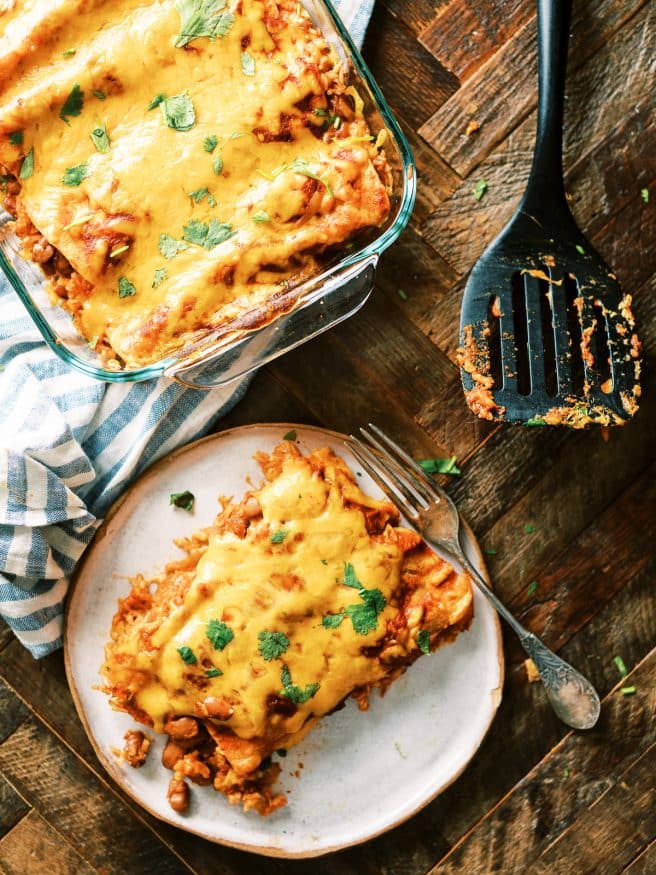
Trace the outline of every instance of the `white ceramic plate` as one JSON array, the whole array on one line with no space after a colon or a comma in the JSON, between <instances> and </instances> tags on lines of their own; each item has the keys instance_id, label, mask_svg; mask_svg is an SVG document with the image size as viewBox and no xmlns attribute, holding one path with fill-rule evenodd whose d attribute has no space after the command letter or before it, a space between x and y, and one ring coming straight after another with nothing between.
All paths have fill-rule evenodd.
<instances>
[{"instance_id":1,"label":"white ceramic plate","mask_svg":"<svg viewBox=\"0 0 656 875\"><path fill-rule=\"evenodd\" d=\"M362 842L404 821L432 799L461 773L480 745L499 705L503 675L503 658L498 618L484 598L475 593L475 618L470 629L436 653L421 658L383 697L372 693L369 712L361 713L354 702L323 720L283 761L278 787L288 795L288 805L267 818L240 810L211 788L193 787L190 808L182 816L168 806L166 792L171 773L159 763L164 737L156 738L145 766L140 769L120 765L110 749L122 747L124 731L137 725L128 715L111 711L106 696L95 688L117 598L129 592L128 578L138 571L156 572L179 553L171 541L210 523L218 511L218 494L242 496L249 476L256 485L263 477L252 456L258 450L270 450L294 427L302 451L328 445L344 457L353 470L361 472L360 485L373 496L381 492L349 454L340 435L315 428L282 424L248 426L219 433L180 450L153 467L116 505L94 541L77 576L67 615L66 662L68 677L80 716L102 763L110 775L137 802L159 818L208 839L268 855L289 857L314 856ZM196 497L193 514L169 506L169 494L189 489ZM473 562L482 570L483 561L471 534L467 548Z\"/></svg>"}]
</instances>

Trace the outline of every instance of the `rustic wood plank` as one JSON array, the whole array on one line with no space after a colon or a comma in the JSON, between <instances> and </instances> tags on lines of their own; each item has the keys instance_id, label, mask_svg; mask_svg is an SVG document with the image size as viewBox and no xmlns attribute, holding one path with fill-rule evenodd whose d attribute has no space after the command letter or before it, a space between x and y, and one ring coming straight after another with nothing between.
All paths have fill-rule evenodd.
<instances>
[{"instance_id":1,"label":"rustic wood plank","mask_svg":"<svg viewBox=\"0 0 656 875\"><path fill-rule=\"evenodd\" d=\"M20 795L4 777L1 773L0 776L0 839L7 833L30 811L30 807ZM0 856L0 866L1 864L1 854Z\"/></svg>"},{"instance_id":2,"label":"rustic wood plank","mask_svg":"<svg viewBox=\"0 0 656 875\"><path fill-rule=\"evenodd\" d=\"M66 839L63 835L57 832L35 811L31 811L0 843L0 868L9 875L43 875L46 871L50 875L94 875L99 869L92 868Z\"/></svg>"},{"instance_id":3,"label":"rustic wood plank","mask_svg":"<svg viewBox=\"0 0 656 875\"><path fill-rule=\"evenodd\" d=\"M652 751L656 737L655 702L652 692L656 683L656 652L652 652L625 682L637 687L636 697L623 697L616 688L605 698L599 723L593 730L585 733L570 732L454 849L430 873L467 872L515 872L534 871L530 864L560 836L564 839L571 824L579 832L577 818L584 819L587 828L597 807L597 822L608 834L612 819L600 816L599 807L608 792L621 785L627 770L641 762L646 752ZM571 866L549 871L570 872L620 872L621 865L608 868L580 868L576 860ZM610 842L598 840L596 844L602 851ZM581 823L580 836L592 835ZM642 789L652 793L648 780Z\"/></svg>"},{"instance_id":4,"label":"rustic wood plank","mask_svg":"<svg viewBox=\"0 0 656 875\"><path fill-rule=\"evenodd\" d=\"M459 84L456 77L444 69L435 58L418 43L403 21L398 19L393 29L387 26L388 12L381 6L376 6L363 45L363 55L371 69L378 84L394 112L416 129L426 121L457 89Z\"/></svg>"},{"instance_id":5,"label":"rustic wood plank","mask_svg":"<svg viewBox=\"0 0 656 875\"><path fill-rule=\"evenodd\" d=\"M150 873L179 873L184 870L180 859L173 855L135 816L125 803L114 794L40 723L30 717L0 747L0 769L28 802L59 832L75 837L76 846L84 858L93 868L108 868L111 872Z\"/></svg>"},{"instance_id":6,"label":"rustic wood plank","mask_svg":"<svg viewBox=\"0 0 656 875\"><path fill-rule=\"evenodd\" d=\"M229 428L261 422L303 422L309 424L316 424L310 412L300 399L290 394L275 378L266 367L256 373L245 397L229 414L221 419L217 427L218 432Z\"/></svg>"},{"instance_id":7,"label":"rustic wood plank","mask_svg":"<svg viewBox=\"0 0 656 875\"><path fill-rule=\"evenodd\" d=\"M0 743L10 736L27 717L29 712L25 706L10 688L0 680Z\"/></svg>"},{"instance_id":8,"label":"rustic wood plank","mask_svg":"<svg viewBox=\"0 0 656 875\"><path fill-rule=\"evenodd\" d=\"M449 0L380 0L382 6L386 8L394 18L402 20L416 35L425 29L433 19L436 13Z\"/></svg>"},{"instance_id":9,"label":"rustic wood plank","mask_svg":"<svg viewBox=\"0 0 656 875\"><path fill-rule=\"evenodd\" d=\"M529 869L529 873L561 873L566 868L587 875L604 870L617 872L634 858L637 853L656 837L656 808L653 803L653 779L656 768L656 745L652 745L650 749L624 772L619 781L591 806Z\"/></svg>"},{"instance_id":10,"label":"rustic wood plank","mask_svg":"<svg viewBox=\"0 0 656 875\"><path fill-rule=\"evenodd\" d=\"M532 17L493 55L468 80L421 128L419 133L460 175L466 176L533 110L537 102L536 74L537 60L536 18ZM645 0L621 3L616 0L588 1L577 8L577 14L573 22L567 95L577 95L577 72L600 47L605 54L616 41L611 37L619 31L623 38L633 38L632 27L622 27L645 5ZM610 91L620 101L627 95L622 86L643 80L645 62L653 70L653 53L651 55L653 11L647 7L642 14L637 42L631 55L615 54L612 64L612 76L594 79L586 84L583 90L587 102L602 94L605 106ZM476 136L467 136L465 132L470 119L475 119L480 126ZM636 66L643 68L642 75L637 75ZM574 128L566 117L566 128Z\"/></svg>"},{"instance_id":11,"label":"rustic wood plank","mask_svg":"<svg viewBox=\"0 0 656 875\"><path fill-rule=\"evenodd\" d=\"M651 875L656 869L656 841L654 841L631 862L623 871L627 875Z\"/></svg>"},{"instance_id":12,"label":"rustic wood plank","mask_svg":"<svg viewBox=\"0 0 656 875\"><path fill-rule=\"evenodd\" d=\"M419 40L444 67L454 73L462 83L480 67L503 44L535 14L535 4L530 0L496 0L486 3L481 3L474 0L452 0L436 10L436 14L430 23L419 35Z\"/></svg>"}]
</instances>

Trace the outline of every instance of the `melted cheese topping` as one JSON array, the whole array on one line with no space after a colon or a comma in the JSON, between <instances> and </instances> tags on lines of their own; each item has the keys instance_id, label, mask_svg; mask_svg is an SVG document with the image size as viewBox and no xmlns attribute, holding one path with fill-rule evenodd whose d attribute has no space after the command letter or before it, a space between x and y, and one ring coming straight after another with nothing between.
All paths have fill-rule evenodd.
<instances>
[{"instance_id":1,"label":"melted cheese topping","mask_svg":"<svg viewBox=\"0 0 656 875\"><path fill-rule=\"evenodd\" d=\"M387 622L399 612L394 596L398 589L403 552L394 544L374 542L368 533L362 510L346 507L339 487L317 476L304 461L288 460L280 477L257 493L263 519L251 524L243 540L231 532L213 533L182 605L171 613L151 637L153 649L145 653L136 633L121 649L129 655L131 667L144 674L134 702L153 719L156 730L162 729L168 714L192 714L200 693L189 681L190 674L203 675L207 665L218 667L224 674L210 680L200 699L207 696L226 697L235 709L228 727L242 739L266 736L272 715L267 710L267 697L283 693L282 668L287 665L294 685L320 684L317 692L277 727L277 735L295 734L312 718L326 713L358 687L381 680L389 669L363 654L363 648L375 646L385 635ZM357 590L344 584L344 562L352 563L359 580L368 589L379 589L387 601L374 630L358 635L347 617L335 629L324 628L322 617L343 612L348 605L364 604ZM267 662L259 652L259 635L263 632L283 632L291 644L281 657ZM211 620L222 620L235 634L224 650L215 650L206 633ZM187 646L194 652L198 668L187 666L178 651ZM283 530L288 533L280 544L272 543L272 535Z\"/></svg>"},{"instance_id":2,"label":"melted cheese topping","mask_svg":"<svg viewBox=\"0 0 656 875\"><path fill-rule=\"evenodd\" d=\"M66 258L89 287L68 303L84 336L99 339L131 368L159 359L203 331L249 312L262 322L273 316L271 300L275 292L317 270L317 253L385 220L389 211L383 156L379 155L364 120L345 96L344 73L335 54L297 0L231 0L223 10L234 16L226 34L213 40L200 36L177 48L184 8L222 4L189 0L28 0L0 6L0 162L17 177L27 155L34 154L34 172L22 181L21 203L36 227ZM210 248L191 242L169 260L159 252L162 233L181 241L192 220L228 224L230 237ZM170 128L162 105L147 109L159 95L189 97L196 117L188 131ZM77 85L84 95L81 112L61 117L66 100ZM89 135L104 125L110 141L109 152L97 152ZM68 169L86 165L86 177L77 186L63 183ZM121 279L136 293L119 297ZM204 145L207 137L217 138L211 154ZM189 194L209 190L197 204Z\"/></svg>"}]
</instances>

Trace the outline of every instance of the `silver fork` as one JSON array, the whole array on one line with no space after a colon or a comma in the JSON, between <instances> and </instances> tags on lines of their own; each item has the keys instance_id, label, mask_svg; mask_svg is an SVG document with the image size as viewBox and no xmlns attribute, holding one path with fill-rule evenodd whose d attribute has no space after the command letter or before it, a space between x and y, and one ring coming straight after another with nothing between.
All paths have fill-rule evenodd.
<instances>
[{"instance_id":1,"label":"silver fork","mask_svg":"<svg viewBox=\"0 0 656 875\"><path fill-rule=\"evenodd\" d=\"M459 513L451 498L438 486L408 454L377 426L369 422L369 430L360 428L364 442L352 435L347 446L363 467L431 547L455 560L467 571L482 594L488 599L516 633L524 650L533 661L555 713L567 725L576 729L590 729L596 724L600 711L599 696L590 682L570 665L555 654L536 636L523 627L489 587L465 555L460 538L461 524Z\"/></svg>"}]
</instances>

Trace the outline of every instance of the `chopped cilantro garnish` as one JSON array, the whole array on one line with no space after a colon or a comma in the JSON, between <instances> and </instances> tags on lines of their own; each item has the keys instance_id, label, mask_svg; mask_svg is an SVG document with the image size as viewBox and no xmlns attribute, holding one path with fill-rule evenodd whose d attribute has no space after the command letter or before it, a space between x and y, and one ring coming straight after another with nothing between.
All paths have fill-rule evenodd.
<instances>
[{"instance_id":1,"label":"chopped cilantro garnish","mask_svg":"<svg viewBox=\"0 0 656 875\"><path fill-rule=\"evenodd\" d=\"M179 648L178 647L177 651L181 657L184 662L188 665L194 665L197 663L197 659L193 651L189 646L183 646Z\"/></svg>"},{"instance_id":2,"label":"chopped cilantro garnish","mask_svg":"<svg viewBox=\"0 0 656 875\"><path fill-rule=\"evenodd\" d=\"M251 77L255 75L255 62L253 58L248 51L241 51L241 62L242 72L247 76L251 76Z\"/></svg>"},{"instance_id":3,"label":"chopped cilantro garnish","mask_svg":"<svg viewBox=\"0 0 656 875\"><path fill-rule=\"evenodd\" d=\"M205 677L209 678L213 678L218 677L223 675L223 672L219 669L215 667L205 670Z\"/></svg>"},{"instance_id":4,"label":"chopped cilantro garnish","mask_svg":"<svg viewBox=\"0 0 656 875\"><path fill-rule=\"evenodd\" d=\"M576 244L575 248L578 253L582 255L585 255L585 250L583 246L579 244Z\"/></svg>"},{"instance_id":5,"label":"chopped cilantro garnish","mask_svg":"<svg viewBox=\"0 0 656 875\"><path fill-rule=\"evenodd\" d=\"M267 661L271 661L277 659L286 652L290 644L288 637L282 633L276 632L263 631L258 634L258 647L260 655Z\"/></svg>"},{"instance_id":6,"label":"chopped cilantro garnish","mask_svg":"<svg viewBox=\"0 0 656 875\"><path fill-rule=\"evenodd\" d=\"M622 687L620 691L622 695L626 696L629 695L634 695L636 692L636 687L634 686L629 686L625 687Z\"/></svg>"},{"instance_id":7,"label":"chopped cilantro garnish","mask_svg":"<svg viewBox=\"0 0 656 875\"><path fill-rule=\"evenodd\" d=\"M187 244L172 237L171 235L164 233L160 235L158 248L161 255L168 260L172 259L180 252L188 249L189 248Z\"/></svg>"},{"instance_id":8,"label":"chopped cilantro garnish","mask_svg":"<svg viewBox=\"0 0 656 875\"><path fill-rule=\"evenodd\" d=\"M363 589L362 585L358 579L353 565L350 563L344 563L343 585L358 589Z\"/></svg>"},{"instance_id":9,"label":"chopped cilantro garnish","mask_svg":"<svg viewBox=\"0 0 656 875\"><path fill-rule=\"evenodd\" d=\"M324 559L322 559L320 560L323 565L326 566L328 565L328 561Z\"/></svg>"},{"instance_id":10,"label":"chopped cilantro garnish","mask_svg":"<svg viewBox=\"0 0 656 875\"><path fill-rule=\"evenodd\" d=\"M271 222L270 217L267 212L263 210L259 210L259 211L255 213L252 217L253 221L257 223L262 223Z\"/></svg>"},{"instance_id":11,"label":"chopped cilantro garnish","mask_svg":"<svg viewBox=\"0 0 656 875\"><path fill-rule=\"evenodd\" d=\"M208 623L206 629L206 636L216 650L222 651L234 638L234 633L232 629L221 620L211 619Z\"/></svg>"},{"instance_id":12,"label":"chopped cilantro garnish","mask_svg":"<svg viewBox=\"0 0 656 875\"><path fill-rule=\"evenodd\" d=\"M69 117L78 117L81 113L84 101L84 93L78 83L76 83L69 94L60 111L59 116L67 125Z\"/></svg>"},{"instance_id":13,"label":"chopped cilantro garnish","mask_svg":"<svg viewBox=\"0 0 656 875\"><path fill-rule=\"evenodd\" d=\"M313 111L316 116L322 118L326 118L329 114L327 110L322 108L315 108Z\"/></svg>"},{"instance_id":14,"label":"chopped cilantro garnish","mask_svg":"<svg viewBox=\"0 0 656 875\"><path fill-rule=\"evenodd\" d=\"M497 549L491 548L486 548L484 552L488 555L495 555L498 553Z\"/></svg>"},{"instance_id":15,"label":"chopped cilantro garnish","mask_svg":"<svg viewBox=\"0 0 656 875\"><path fill-rule=\"evenodd\" d=\"M104 92L100 90L93 90L92 93L96 98L102 101L106 100L106 96Z\"/></svg>"},{"instance_id":16,"label":"chopped cilantro garnish","mask_svg":"<svg viewBox=\"0 0 656 875\"><path fill-rule=\"evenodd\" d=\"M181 132L187 131L193 128L196 122L196 118L194 105L190 97L187 94L183 93L172 97L167 97L163 99L160 105L167 124L171 129Z\"/></svg>"},{"instance_id":17,"label":"chopped cilantro garnish","mask_svg":"<svg viewBox=\"0 0 656 875\"><path fill-rule=\"evenodd\" d=\"M203 147L205 151L211 154L216 148L218 144L218 138L214 135L210 135L204 138Z\"/></svg>"},{"instance_id":18,"label":"chopped cilantro garnish","mask_svg":"<svg viewBox=\"0 0 656 875\"><path fill-rule=\"evenodd\" d=\"M70 48L68 49L67 49L62 52L62 56L65 58L71 57L75 55L77 51L75 48Z\"/></svg>"},{"instance_id":19,"label":"chopped cilantro garnish","mask_svg":"<svg viewBox=\"0 0 656 875\"><path fill-rule=\"evenodd\" d=\"M183 492L170 494L170 499L169 504L183 509L189 512L194 508L195 496L190 491L186 490Z\"/></svg>"},{"instance_id":20,"label":"chopped cilantro garnish","mask_svg":"<svg viewBox=\"0 0 656 875\"><path fill-rule=\"evenodd\" d=\"M462 473L456 463L457 459L455 455L449 458L434 458L418 460L418 463L425 472L430 475L438 474L446 474L458 476Z\"/></svg>"},{"instance_id":21,"label":"chopped cilantro garnish","mask_svg":"<svg viewBox=\"0 0 656 875\"><path fill-rule=\"evenodd\" d=\"M80 185L82 181L86 179L89 175L88 165L84 163L73 167L67 168L62 179L63 184L70 187L76 187Z\"/></svg>"},{"instance_id":22,"label":"chopped cilantro garnish","mask_svg":"<svg viewBox=\"0 0 656 875\"><path fill-rule=\"evenodd\" d=\"M473 191L474 196L477 201L480 201L488 189L488 184L485 179L479 179L475 185Z\"/></svg>"},{"instance_id":23,"label":"chopped cilantro garnish","mask_svg":"<svg viewBox=\"0 0 656 875\"><path fill-rule=\"evenodd\" d=\"M353 604L346 607L346 611L352 622L355 632L361 635L365 635L376 629L377 625L378 616L375 610L371 605L365 604Z\"/></svg>"},{"instance_id":24,"label":"chopped cilantro garnish","mask_svg":"<svg viewBox=\"0 0 656 875\"><path fill-rule=\"evenodd\" d=\"M233 131L229 136L229 139L232 140L240 138L246 135L245 134L245 133L237 131Z\"/></svg>"},{"instance_id":25,"label":"chopped cilantro garnish","mask_svg":"<svg viewBox=\"0 0 656 875\"><path fill-rule=\"evenodd\" d=\"M110 142L105 123L102 123L92 130L90 137L97 151L104 154L110 152Z\"/></svg>"},{"instance_id":26,"label":"chopped cilantro garnish","mask_svg":"<svg viewBox=\"0 0 656 875\"><path fill-rule=\"evenodd\" d=\"M425 654L430 653L430 634L427 629L423 629L418 632L417 638L417 644L420 650Z\"/></svg>"},{"instance_id":27,"label":"chopped cilantro garnish","mask_svg":"<svg viewBox=\"0 0 656 875\"><path fill-rule=\"evenodd\" d=\"M568 767L564 767L563 770L563 774L564 778L568 779L570 776L570 771Z\"/></svg>"},{"instance_id":28,"label":"chopped cilantro garnish","mask_svg":"<svg viewBox=\"0 0 656 875\"><path fill-rule=\"evenodd\" d=\"M22 163L19 175L20 180L27 180L33 175L34 169L34 149L32 148L25 157Z\"/></svg>"},{"instance_id":29,"label":"chopped cilantro garnish","mask_svg":"<svg viewBox=\"0 0 656 875\"><path fill-rule=\"evenodd\" d=\"M195 219L183 227L183 239L190 243L202 246L209 251L224 242L234 235L231 224L227 223L222 223L215 219L210 220L209 224L204 223Z\"/></svg>"},{"instance_id":30,"label":"chopped cilantro garnish","mask_svg":"<svg viewBox=\"0 0 656 875\"><path fill-rule=\"evenodd\" d=\"M216 175L220 175L223 171L224 165L223 159L219 156L213 161L213 168Z\"/></svg>"},{"instance_id":31,"label":"chopped cilantro garnish","mask_svg":"<svg viewBox=\"0 0 656 875\"><path fill-rule=\"evenodd\" d=\"M199 189L189 193L189 197L198 205L205 197L209 195L209 189L206 187Z\"/></svg>"},{"instance_id":32,"label":"chopped cilantro garnish","mask_svg":"<svg viewBox=\"0 0 656 875\"><path fill-rule=\"evenodd\" d=\"M320 688L320 684L316 683L308 684L304 689L292 683L291 675L289 669L286 664L281 671L281 680L284 689L281 694L287 697L296 704L302 704L312 698Z\"/></svg>"},{"instance_id":33,"label":"chopped cilantro garnish","mask_svg":"<svg viewBox=\"0 0 656 875\"><path fill-rule=\"evenodd\" d=\"M625 677L628 672L625 664L621 656L618 655L613 658L613 660L616 666L621 677Z\"/></svg>"},{"instance_id":34,"label":"chopped cilantro garnish","mask_svg":"<svg viewBox=\"0 0 656 875\"><path fill-rule=\"evenodd\" d=\"M297 433L295 429L293 429L289 431L283 436L283 440L296 441L297 439Z\"/></svg>"},{"instance_id":35,"label":"chopped cilantro garnish","mask_svg":"<svg viewBox=\"0 0 656 875\"><path fill-rule=\"evenodd\" d=\"M281 544L285 539L289 533L287 529L282 528L275 532L271 537L270 541L274 544Z\"/></svg>"},{"instance_id":36,"label":"chopped cilantro garnish","mask_svg":"<svg viewBox=\"0 0 656 875\"><path fill-rule=\"evenodd\" d=\"M331 614L325 615L322 619L322 625L326 628L332 629L340 626L346 615L346 612L341 612L337 614Z\"/></svg>"},{"instance_id":37,"label":"chopped cilantro garnish","mask_svg":"<svg viewBox=\"0 0 656 875\"><path fill-rule=\"evenodd\" d=\"M530 427L531 426L546 426L547 423L541 417L530 418L530 419L526 421L525 425Z\"/></svg>"},{"instance_id":38,"label":"chopped cilantro garnish","mask_svg":"<svg viewBox=\"0 0 656 875\"><path fill-rule=\"evenodd\" d=\"M235 19L232 13L226 10L227 0L176 0L175 5L181 20L181 30L175 42L175 47L182 48L193 40L202 37L208 37L212 40L226 35L234 23Z\"/></svg>"},{"instance_id":39,"label":"chopped cilantro garnish","mask_svg":"<svg viewBox=\"0 0 656 875\"><path fill-rule=\"evenodd\" d=\"M648 188L642 188L641 191L641 197L643 201L645 204L649 203L650 194Z\"/></svg>"},{"instance_id":40,"label":"chopped cilantro garnish","mask_svg":"<svg viewBox=\"0 0 656 875\"><path fill-rule=\"evenodd\" d=\"M325 186L326 190L330 197L334 197L333 191L330 185L326 181L310 170L307 160L304 158L299 156L292 162L288 169L300 175L302 175L320 182Z\"/></svg>"},{"instance_id":41,"label":"chopped cilantro garnish","mask_svg":"<svg viewBox=\"0 0 656 875\"><path fill-rule=\"evenodd\" d=\"M168 270L165 268L160 268L155 271L152 284L152 288L158 288L162 283L168 279Z\"/></svg>"},{"instance_id":42,"label":"chopped cilantro garnish","mask_svg":"<svg viewBox=\"0 0 656 875\"><path fill-rule=\"evenodd\" d=\"M166 98L165 94L160 93L151 101L147 108L148 112L158 107Z\"/></svg>"},{"instance_id":43,"label":"chopped cilantro garnish","mask_svg":"<svg viewBox=\"0 0 656 875\"><path fill-rule=\"evenodd\" d=\"M136 289L133 283L132 283L125 277L120 277L118 287L119 298L122 298L134 296L136 293Z\"/></svg>"},{"instance_id":44,"label":"chopped cilantro garnish","mask_svg":"<svg viewBox=\"0 0 656 875\"><path fill-rule=\"evenodd\" d=\"M409 297L407 293L402 289L398 288L397 293L399 297L403 302L407 301Z\"/></svg>"},{"instance_id":45,"label":"chopped cilantro garnish","mask_svg":"<svg viewBox=\"0 0 656 875\"><path fill-rule=\"evenodd\" d=\"M533 524L529 523L525 523L524 526L524 532L527 534L531 534L535 532L535 527Z\"/></svg>"},{"instance_id":46,"label":"chopped cilantro garnish","mask_svg":"<svg viewBox=\"0 0 656 875\"><path fill-rule=\"evenodd\" d=\"M9 136L9 141L12 145L19 146L23 144L24 136L23 131L13 131Z\"/></svg>"},{"instance_id":47,"label":"chopped cilantro garnish","mask_svg":"<svg viewBox=\"0 0 656 875\"><path fill-rule=\"evenodd\" d=\"M527 595L528 597L532 597L537 590L538 588L538 581L534 581L529 584L527 591Z\"/></svg>"}]
</instances>

